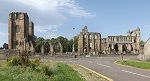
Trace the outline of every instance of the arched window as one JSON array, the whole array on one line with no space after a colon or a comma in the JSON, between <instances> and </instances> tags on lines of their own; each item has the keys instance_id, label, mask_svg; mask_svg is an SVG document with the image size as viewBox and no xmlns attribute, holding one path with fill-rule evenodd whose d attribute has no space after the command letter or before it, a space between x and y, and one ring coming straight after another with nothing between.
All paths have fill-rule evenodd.
<instances>
[{"instance_id":1,"label":"arched window","mask_svg":"<svg viewBox=\"0 0 150 81\"><path fill-rule=\"evenodd\" d=\"M90 43L90 47L92 47L92 43Z\"/></svg>"},{"instance_id":2,"label":"arched window","mask_svg":"<svg viewBox=\"0 0 150 81\"><path fill-rule=\"evenodd\" d=\"M90 39L92 39L92 35L90 35Z\"/></svg>"}]
</instances>

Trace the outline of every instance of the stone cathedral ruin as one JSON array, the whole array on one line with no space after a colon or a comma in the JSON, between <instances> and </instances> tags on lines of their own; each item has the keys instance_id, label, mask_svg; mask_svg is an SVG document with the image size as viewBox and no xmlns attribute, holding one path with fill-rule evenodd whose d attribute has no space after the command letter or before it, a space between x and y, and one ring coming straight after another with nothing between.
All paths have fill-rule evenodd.
<instances>
[{"instance_id":1,"label":"stone cathedral ruin","mask_svg":"<svg viewBox=\"0 0 150 81\"><path fill-rule=\"evenodd\" d=\"M78 36L78 53L81 54L90 54L88 53L96 54L100 53L113 54L120 54L124 52L128 53L132 53L136 54L140 53L140 28L138 28L134 30L128 31L127 35L111 36L106 37L108 38L102 38L100 33L96 32L89 32L87 26L85 26L82 30ZM29 52L35 52L34 44L35 44L36 37L34 34L34 23L31 21L30 20L28 14L23 12L13 12L9 14L8 23L8 33L9 31L8 38L8 48L14 50L19 50L20 52L24 51ZM50 44L51 43L45 42L43 46L41 47L42 49L42 53L49 53L53 54L54 48L55 47ZM58 43L60 47L62 48L61 44Z\"/></svg>"}]
</instances>

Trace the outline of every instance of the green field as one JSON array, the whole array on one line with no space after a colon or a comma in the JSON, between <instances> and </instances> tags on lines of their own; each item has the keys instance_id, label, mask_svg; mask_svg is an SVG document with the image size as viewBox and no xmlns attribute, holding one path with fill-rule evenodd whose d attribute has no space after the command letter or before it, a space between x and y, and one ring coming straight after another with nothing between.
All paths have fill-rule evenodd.
<instances>
[{"instance_id":1,"label":"green field","mask_svg":"<svg viewBox=\"0 0 150 81\"><path fill-rule=\"evenodd\" d=\"M117 63L124 65L126 65L138 68L145 69L150 69L150 63L148 62L141 61L131 60L125 60L121 61L117 61Z\"/></svg>"},{"instance_id":2,"label":"green field","mask_svg":"<svg viewBox=\"0 0 150 81\"><path fill-rule=\"evenodd\" d=\"M55 66L51 67L53 66L49 66L49 68L45 68L44 65L41 65L33 69L32 67L16 66L6 67L0 66L0 81L84 81L80 76L77 71L74 70L69 66L65 64L61 63L55 63ZM48 65L50 65L49 63Z\"/></svg>"}]
</instances>

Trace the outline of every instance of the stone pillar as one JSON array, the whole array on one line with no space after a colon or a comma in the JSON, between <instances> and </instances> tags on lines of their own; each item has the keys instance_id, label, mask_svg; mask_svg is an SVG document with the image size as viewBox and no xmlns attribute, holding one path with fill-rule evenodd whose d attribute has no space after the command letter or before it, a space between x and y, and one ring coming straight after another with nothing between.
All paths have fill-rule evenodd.
<instances>
[{"instance_id":1,"label":"stone pillar","mask_svg":"<svg viewBox=\"0 0 150 81\"><path fill-rule=\"evenodd\" d=\"M41 53L44 54L44 45L42 45L41 49Z\"/></svg>"},{"instance_id":2,"label":"stone pillar","mask_svg":"<svg viewBox=\"0 0 150 81\"><path fill-rule=\"evenodd\" d=\"M113 50L114 48L114 44L112 42L111 47Z\"/></svg>"},{"instance_id":3,"label":"stone pillar","mask_svg":"<svg viewBox=\"0 0 150 81\"><path fill-rule=\"evenodd\" d=\"M63 52L63 47L61 43L59 41L60 51L61 55Z\"/></svg>"},{"instance_id":4,"label":"stone pillar","mask_svg":"<svg viewBox=\"0 0 150 81\"><path fill-rule=\"evenodd\" d=\"M52 44L51 46L51 42L49 45L50 45L50 49L49 53L52 54L54 53L54 50Z\"/></svg>"},{"instance_id":5,"label":"stone pillar","mask_svg":"<svg viewBox=\"0 0 150 81\"><path fill-rule=\"evenodd\" d=\"M81 32L78 39L78 51L79 55L81 53L83 53L84 47L83 37L84 37Z\"/></svg>"},{"instance_id":6,"label":"stone pillar","mask_svg":"<svg viewBox=\"0 0 150 81\"><path fill-rule=\"evenodd\" d=\"M86 36L87 48L87 53L91 52L90 51L89 46L90 45L89 38L89 34L88 33L86 34L87 38Z\"/></svg>"},{"instance_id":7,"label":"stone pillar","mask_svg":"<svg viewBox=\"0 0 150 81\"><path fill-rule=\"evenodd\" d=\"M128 50L131 51L131 44L128 44L127 47Z\"/></svg>"},{"instance_id":8,"label":"stone pillar","mask_svg":"<svg viewBox=\"0 0 150 81\"><path fill-rule=\"evenodd\" d=\"M118 44L118 47L119 53L122 53L122 49L123 51L122 47L123 45L122 44Z\"/></svg>"}]
</instances>

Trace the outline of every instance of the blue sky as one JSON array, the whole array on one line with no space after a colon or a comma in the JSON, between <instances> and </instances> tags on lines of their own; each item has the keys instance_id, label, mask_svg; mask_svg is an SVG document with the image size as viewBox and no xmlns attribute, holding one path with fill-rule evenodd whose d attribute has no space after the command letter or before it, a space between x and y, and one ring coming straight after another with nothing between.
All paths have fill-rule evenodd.
<instances>
[{"instance_id":1,"label":"blue sky","mask_svg":"<svg viewBox=\"0 0 150 81\"><path fill-rule=\"evenodd\" d=\"M140 27L141 31L141 36L142 40L146 41L150 36L150 0L0 0L0 46L2 46L4 42L7 42L8 38L8 25L7 27L8 20L8 14L13 11L26 12L27 12L30 18L35 24L35 35L39 37L40 36L44 37L45 38L50 38L60 36L64 36L68 38L71 38L79 33L84 26L87 25L90 32L100 32L102 36L102 37L106 37L109 35L125 35L128 30L136 29L134 28ZM75 30L72 29L75 28Z\"/></svg>"}]
</instances>

